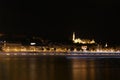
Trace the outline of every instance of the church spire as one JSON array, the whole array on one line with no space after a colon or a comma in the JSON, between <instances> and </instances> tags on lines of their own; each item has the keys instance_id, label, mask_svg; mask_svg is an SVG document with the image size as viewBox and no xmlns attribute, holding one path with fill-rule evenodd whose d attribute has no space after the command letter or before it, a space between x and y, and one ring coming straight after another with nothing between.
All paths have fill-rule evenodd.
<instances>
[{"instance_id":1,"label":"church spire","mask_svg":"<svg viewBox=\"0 0 120 80\"><path fill-rule=\"evenodd\" d=\"M75 39L75 32L73 32L72 40L74 41Z\"/></svg>"}]
</instances>

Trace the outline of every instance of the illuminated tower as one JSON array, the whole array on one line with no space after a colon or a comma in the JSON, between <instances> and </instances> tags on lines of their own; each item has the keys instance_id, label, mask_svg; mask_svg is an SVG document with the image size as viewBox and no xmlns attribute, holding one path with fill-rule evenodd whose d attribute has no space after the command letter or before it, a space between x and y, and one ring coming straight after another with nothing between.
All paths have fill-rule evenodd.
<instances>
[{"instance_id":1,"label":"illuminated tower","mask_svg":"<svg viewBox=\"0 0 120 80\"><path fill-rule=\"evenodd\" d=\"M75 32L73 32L72 40L74 41L75 39Z\"/></svg>"},{"instance_id":2,"label":"illuminated tower","mask_svg":"<svg viewBox=\"0 0 120 80\"><path fill-rule=\"evenodd\" d=\"M106 42L105 47L108 47L108 44Z\"/></svg>"}]
</instances>

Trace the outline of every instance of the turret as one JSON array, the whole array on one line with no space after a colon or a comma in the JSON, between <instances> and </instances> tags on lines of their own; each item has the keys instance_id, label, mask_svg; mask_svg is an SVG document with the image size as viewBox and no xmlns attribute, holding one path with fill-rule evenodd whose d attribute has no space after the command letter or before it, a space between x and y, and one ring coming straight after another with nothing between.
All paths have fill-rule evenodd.
<instances>
[{"instance_id":1,"label":"turret","mask_svg":"<svg viewBox=\"0 0 120 80\"><path fill-rule=\"evenodd\" d=\"M75 39L75 32L73 32L72 40L74 41Z\"/></svg>"}]
</instances>

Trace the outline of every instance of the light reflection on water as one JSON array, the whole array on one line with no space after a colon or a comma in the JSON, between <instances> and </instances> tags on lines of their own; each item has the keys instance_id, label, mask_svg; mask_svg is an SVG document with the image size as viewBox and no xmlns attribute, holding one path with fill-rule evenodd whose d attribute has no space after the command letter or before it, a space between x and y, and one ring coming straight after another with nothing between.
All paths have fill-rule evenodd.
<instances>
[{"instance_id":1,"label":"light reflection on water","mask_svg":"<svg viewBox=\"0 0 120 80\"><path fill-rule=\"evenodd\" d=\"M120 59L118 58L82 58L70 58L57 56L40 56L36 57L34 56L24 57L26 56L21 57L15 56L17 57L0 57L0 80L118 80L116 79L120 80L119 73L120 75Z\"/></svg>"}]
</instances>

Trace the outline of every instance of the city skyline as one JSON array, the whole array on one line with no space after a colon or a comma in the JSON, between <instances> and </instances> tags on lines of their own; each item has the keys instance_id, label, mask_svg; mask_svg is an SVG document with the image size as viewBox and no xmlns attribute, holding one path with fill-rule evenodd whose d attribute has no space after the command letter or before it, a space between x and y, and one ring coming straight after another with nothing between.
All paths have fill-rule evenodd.
<instances>
[{"instance_id":1,"label":"city skyline","mask_svg":"<svg viewBox=\"0 0 120 80\"><path fill-rule=\"evenodd\" d=\"M102 2L96 2L93 0L92 0L89 2L80 1L82 2L78 4L75 4L71 2L70 4L63 2L54 4L52 3L48 5L46 3L40 4L42 2L36 1L30 1L24 0L23 2L21 1L17 1L11 0L13 1L5 1L1 2L2 6L1 4L0 23L0 33L16 35L15 34L34 36L35 35L43 37L50 39L56 40L60 40L71 39L72 33L72 32L76 32L78 37L89 38L93 38L97 40L108 42L117 43L119 43L120 39L120 38L118 38L120 33L119 28L120 24L119 23L119 6L117 2L109 2L107 3L106 1Z\"/></svg>"},{"instance_id":2,"label":"city skyline","mask_svg":"<svg viewBox=\"0 0 120 80\"><path fill-rule=\"evenodd\" d=\"M74 43L81 44L96 44L105 45L106 44L110 46L120 46L119 41L117 42L118 41L105 40L101 39L97 39L93 37L83 36L82 34L82 37L80 33L80 36L78 33L72 32L72 34L68 34L70 35L65 37L67 38L62 39L64 38L61 39L59 39L62 37L57 36L60 38L55 37L56 38L54 38L50 36L49 38L42 35L43 36L37 35L32 35L34 34L31 35L27 34L29 35L21 34L0 34L0 40L3 41L11 42L15 43L13 42L17 43L16 42L25 44L29 44L32 40L32 42L37 42L35 43L41 44L41 42L48 42L48 44L52 42L53 44L56 43L65 44L63 43L68 44L72 44L70 43L76 44ZM64 35L62 36L64 37Z\"/></svg>"}]
</instances>

